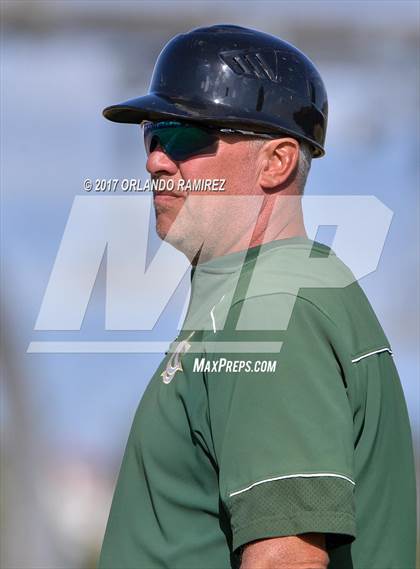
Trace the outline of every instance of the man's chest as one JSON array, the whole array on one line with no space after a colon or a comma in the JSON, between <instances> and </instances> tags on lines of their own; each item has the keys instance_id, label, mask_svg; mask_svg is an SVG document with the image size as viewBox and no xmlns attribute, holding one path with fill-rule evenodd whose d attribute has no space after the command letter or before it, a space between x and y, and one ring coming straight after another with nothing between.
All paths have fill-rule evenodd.
<instances>
[{"instance_id":1,"label":"man's chest","mask_svg":"<svg viewBox=\"0 0 420 569\"><path fill-rule=\"evenodd\" d=\"M175 486L184 486L191 491L217 492L217 473L211 457L211 450L207 446L209 434L207 399L202 374L191 374L194 359L197 355L193 350L190 354L188 346L182 340L165 356L148 385L139 404L132 426L131 439L143 468L157 486L170 482Z\"/></svg>"}]
</instances>

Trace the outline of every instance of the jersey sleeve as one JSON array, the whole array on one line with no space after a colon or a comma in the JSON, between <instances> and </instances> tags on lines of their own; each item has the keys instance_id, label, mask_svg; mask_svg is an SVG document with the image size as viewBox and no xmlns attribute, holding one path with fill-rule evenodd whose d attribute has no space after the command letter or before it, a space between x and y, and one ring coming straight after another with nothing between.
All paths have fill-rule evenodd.
<instances>
[{"instance_id":1,"label":"jersey sleeve","mask_svg":"<svg viewBox=\"0 0 420 569\"><path fill-rule=\"evenodd\" d=\"M315 305L304 299L284 294L242 300L232 308L224 331L214 336L215 342L208 344L206 357L210 362L206 376L214 457L219 469L220 498L230 521L233 550L252 540L314 532L326 533L327 548L352 542L356 536L354 502L355 483L353 469L353 419L341 367L334 350L334 336L341 332ZM287 330L277 330L280 314L287 312L287 306L294 306ZM235 329L239 322L243 331Z\"/></svg>"}]
</instances>

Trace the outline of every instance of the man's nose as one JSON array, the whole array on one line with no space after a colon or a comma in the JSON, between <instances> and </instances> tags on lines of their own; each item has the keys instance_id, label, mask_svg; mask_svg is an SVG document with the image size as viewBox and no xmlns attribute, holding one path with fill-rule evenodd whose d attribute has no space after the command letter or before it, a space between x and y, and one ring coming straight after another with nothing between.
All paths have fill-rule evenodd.
<instances>
[{"instance_id":1,"label":"man's nose","mask_svg":"<svg viewBox=\"0 0 420 569\"><path fill-rule=\"evenodd\" d=\"M149 154L146 164L146 168L148 172L152 175L156 175L164 173L169 174L174 174L177 172L178 168L177 164L164 152L159 144L158 144L154 150Z\"/></svg>"}]
</instances>

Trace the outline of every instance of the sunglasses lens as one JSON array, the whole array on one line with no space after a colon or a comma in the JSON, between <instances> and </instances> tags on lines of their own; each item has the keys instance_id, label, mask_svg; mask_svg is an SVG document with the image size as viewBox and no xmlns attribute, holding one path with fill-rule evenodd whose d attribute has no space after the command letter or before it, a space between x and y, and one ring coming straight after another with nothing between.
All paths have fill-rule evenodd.
<instances>
[{"instance_id":1,"label":"sunglasses lens","mask_svg":"<svg viewBox=\"0 0 420 569\"><path fill-rule=\"evenodd\" d=\"M153 152L159 144L168 156L177 161L186 159L195 155L214 152L216 150L218 138L215 134L204 128L193 125L171 121L163 121L156 123L147 123L144 127L144 137L147 154Z\"/></svg>"}]
</instances>

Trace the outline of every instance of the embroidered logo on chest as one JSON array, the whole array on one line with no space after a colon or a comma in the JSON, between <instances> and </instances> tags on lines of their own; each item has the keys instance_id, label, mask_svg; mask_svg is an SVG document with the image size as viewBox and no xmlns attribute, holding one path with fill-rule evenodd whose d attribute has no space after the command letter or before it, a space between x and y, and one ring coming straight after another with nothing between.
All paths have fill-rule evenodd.
<instances>
[{"instance_id":1,"label":"embroidered logo on chest","mask_svg":"<svg viewBox=\"0 0 420 569\"><path fill-rule=\"evenodd\" d=\"M172 380L177 372L178 371L183 371L181 360L181 355L186 353L191 347L189 341L192 337L194 333L194 330L187 338L178 343L175 350L168 361L165 370L161 374L164 383L169 384Z\"/></svg>"}]
</instances>

